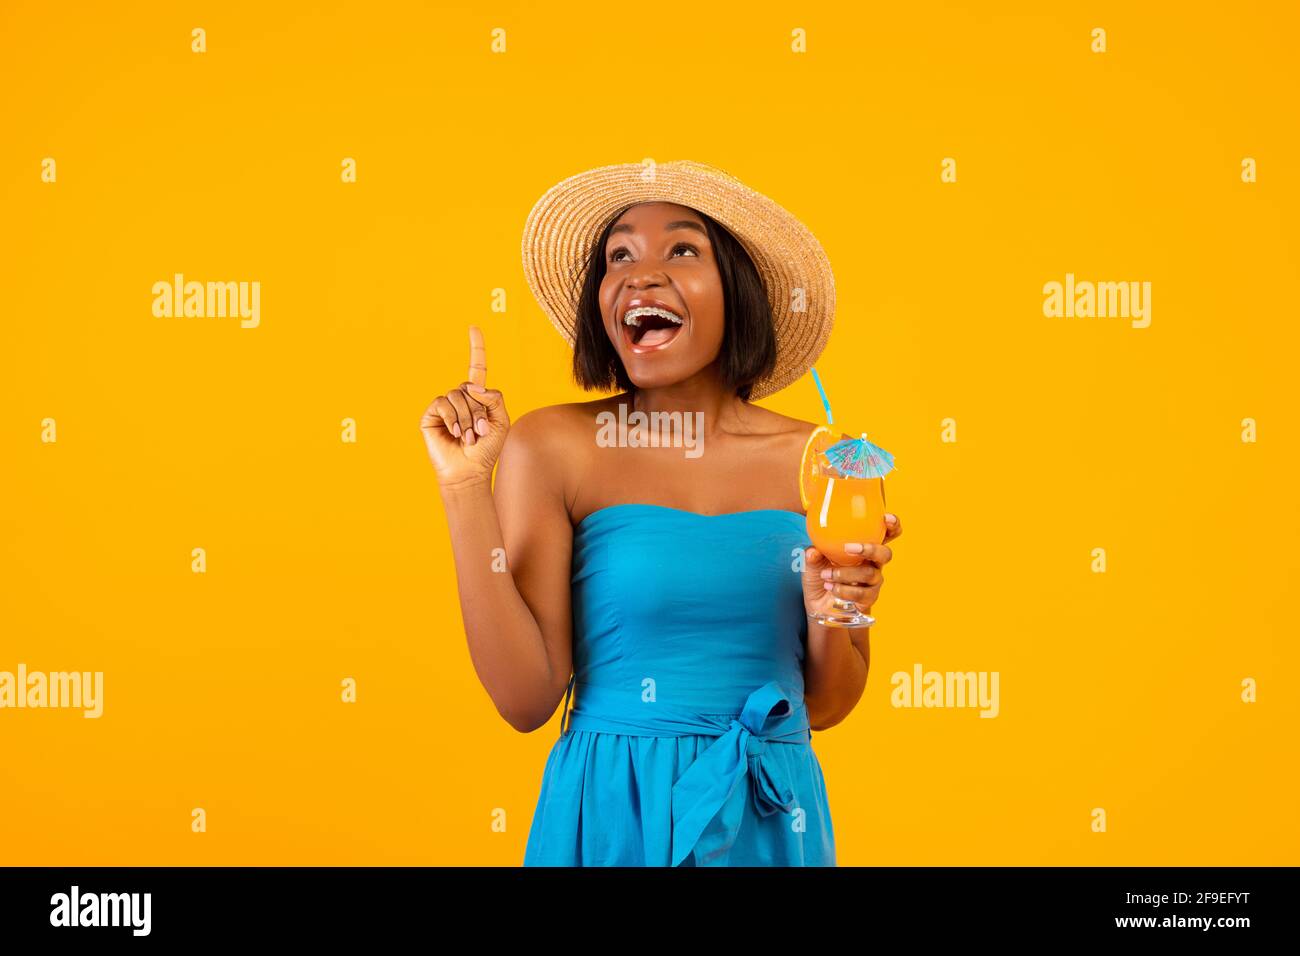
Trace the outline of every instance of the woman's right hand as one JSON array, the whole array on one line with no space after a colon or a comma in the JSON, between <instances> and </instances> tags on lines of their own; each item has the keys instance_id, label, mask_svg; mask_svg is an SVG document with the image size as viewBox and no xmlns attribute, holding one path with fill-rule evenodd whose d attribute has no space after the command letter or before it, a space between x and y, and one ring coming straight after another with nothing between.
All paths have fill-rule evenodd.
<instances>
[{"instance_id":1,"label":"woman's right hand","mask_svg":"<svg viewBox=\"0 0 1300 956\"><path fill-rule=\"evenodd\" d=\"M486 357L482 330L471 325L469 377L456 388L435 399L426 410L421 421L421 428L440 486L444 488L462 487L481 482L490 487L493 468L503 445L510 423L501 391L486 388Z\"/></svg>"}]
</instances>

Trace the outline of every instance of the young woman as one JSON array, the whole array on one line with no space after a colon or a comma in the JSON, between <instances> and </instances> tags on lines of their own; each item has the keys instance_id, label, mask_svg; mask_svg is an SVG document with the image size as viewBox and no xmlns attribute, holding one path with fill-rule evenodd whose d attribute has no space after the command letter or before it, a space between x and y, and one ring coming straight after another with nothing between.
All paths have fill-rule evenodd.
<instances>
[{"instance_id":1,"label":"young woman","mask_svg":"<svg viewBox=\"0 0 1300 956\"><path fill-rule=\"evenodd\" d=\"M566 179L539 199L524 230L525 273L544 310L574 348L574 376L583 388L619 389L612 397L531 410L511 425L500 390L486 388L486 352L481 331L471 327L470 379L430 404L421 423L447 514L469 647L477 674L501 715L522 733L544 726L564 696L561 733L546 762L524 865L835 865L835 846L826 788L810 735L844 720L863 693L868 669L868 630L827 629L809 618L839 596L870 609L879 594L891 547L865 545L862 566L836 567L809 545L796 472L813 425L751 404L803 375L829 339L835 297L830 267L816 239L788 212L713 166L681 163L601 167ZM898 519L888 515L886 542L901 534Z\"/></svg>"}]
</instances>

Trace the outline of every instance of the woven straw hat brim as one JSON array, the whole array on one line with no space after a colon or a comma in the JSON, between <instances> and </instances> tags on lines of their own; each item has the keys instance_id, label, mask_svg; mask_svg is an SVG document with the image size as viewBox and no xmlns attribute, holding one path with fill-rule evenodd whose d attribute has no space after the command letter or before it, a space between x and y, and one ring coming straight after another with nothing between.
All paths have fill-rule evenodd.
<instances>
[{"instance_id":1,"label":"woven straw hat brim","mask_svg":"<svg viewBox=\"0 0 1300 956\"><path fill-rule=\"evenodd\" d=\"M631 204L650 201L669 201L693 208L720 222L736 237L751 257L765 285L774 320L778 355L774 372L754 385L750 400L770 395L800 378L817 359L831 335L835 304L834 278L830 263L819 242L803 223L777 203L715 166L684 160L647 166L635 163L604 166L585 171L555 184L536 202L525 223L522 245L523 267L531 291L570 347L574 346L578 296L591 245L613 216ZM793 297L802 288L801 300Z\"/></svg>"}]
</instances>

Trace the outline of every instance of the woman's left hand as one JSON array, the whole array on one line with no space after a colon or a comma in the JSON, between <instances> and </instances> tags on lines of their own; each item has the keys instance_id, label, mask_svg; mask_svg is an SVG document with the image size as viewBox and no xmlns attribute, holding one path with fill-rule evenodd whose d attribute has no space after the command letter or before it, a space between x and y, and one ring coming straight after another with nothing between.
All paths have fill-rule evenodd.
<instances>
[{"instance_id":1,"label":"woman's left hand","mask_svg":"<svg viewBox=\"0 0 1300 956\"><path fill-rule=\"evenodd\" d=\"M805 566L803 576L803 587L806 612L813 615L832 610L834 598L852 601L865 613L877 602L883 581L883 566L892 559L892 549L883 543L878 545L849 543L844 550L852 553L861 548L866 558L860 566L843 566L834 564L814 547L805 549ZM886 533L884 541L888 543L901 535L901 524L896 515L886 514Z\"/></svg>"}]
</instances>

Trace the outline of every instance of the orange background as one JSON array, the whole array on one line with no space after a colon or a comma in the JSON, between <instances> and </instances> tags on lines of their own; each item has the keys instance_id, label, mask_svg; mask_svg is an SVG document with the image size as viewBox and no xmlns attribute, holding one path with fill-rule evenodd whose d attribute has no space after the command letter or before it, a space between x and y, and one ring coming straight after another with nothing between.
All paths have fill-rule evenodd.
<instances>
[{"instance_id":1,"label":"orange background","mask_svg":"<svg viewBox=\"0 0 1300 956\"><path fill-rule=\"evenodd\" d=\"M691 158L721 166L792 210L821 238L837 273L838 323L819 368L841 422L858 423L898 458L888 497L905 524L876 614L870 680L857 711L813 742L827 776L840 864L1300 864L1296 761L1295 579L1297 160L1295 14L1279 5L937 4L920 7L760 3L665 9L599 4L379 4L149 3L83 8L11 0L0 7L0 273L6 343L1 351L0 670L104 670L105 713L96 721L69 710L0 710L0 864L518 864L558 719L525 737L503 723L476 679L466 649L442 507L417 422L427 403L464 379L467 324L485 329L491 385L504 390L511 413L586 396L569 383L568 350L528 293L518 258L530 205L556 180L603 163ZM925 669L999 671L1002 711L893 709L889 676L920 662ZM1152 323L1044 317L1042 286L1070 272L1080 279L1152 282ZM172 277L262 283L260 328L229 319L154 318L151 285ZM811 421L821 409L808 376L762 404ZM358 680L358 703L339 702L344 677ZM190 572L193 547L207 549L208 573ZM1107 29L1108 52L1090 52L1092 28ZM358 182L340 182L342 158L357 159ZM940 183L942 158L957 160L958 182ZM807 30L808 53L790 52L792 29ZM1258 183L1240 181L1245 156L1258 160ZM207 833L190 832L192 808L207 810ZM207 30L207 53L191 52L191 28ZM1091 832L1092 808L1107 809L1108 832ZM1092 548L1106 548L1108 572L1091 572ZM1241 702L1242 679L1258 681L1258 703ZM42 158L57 160L57 183L40 181ZM44 418L57 420L58 443L39 440ZM1244 417L1258 421L1258 442L1240 441ZM344 418L357 420L358 443L339 440ZM506 53L490 52L492 28L506 29ZM507 311L489 311L494 288L506 289ZM958 441L941 442L943 419L956 420Z\"/></svg>"}]
</instances>

